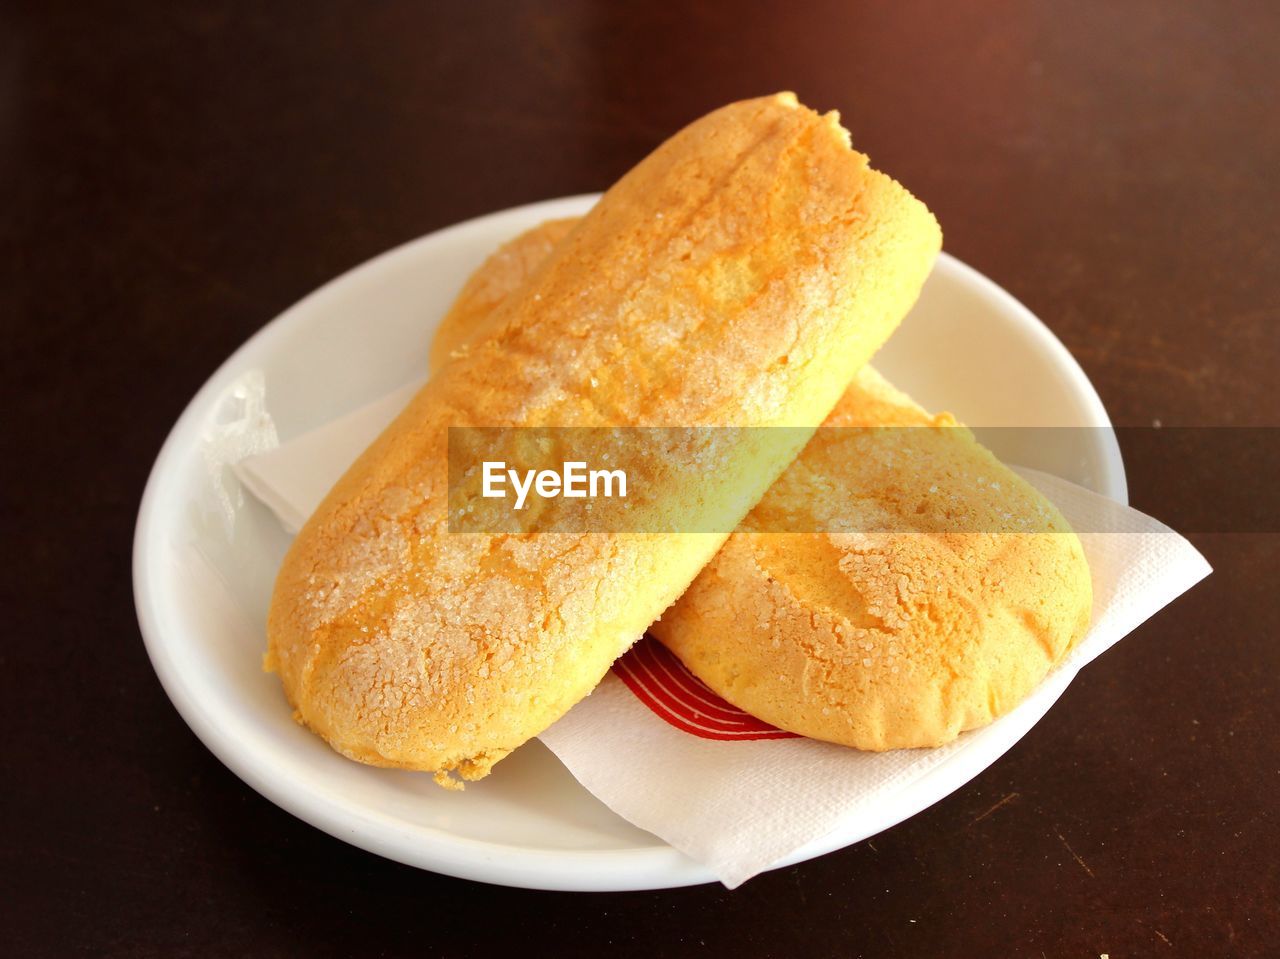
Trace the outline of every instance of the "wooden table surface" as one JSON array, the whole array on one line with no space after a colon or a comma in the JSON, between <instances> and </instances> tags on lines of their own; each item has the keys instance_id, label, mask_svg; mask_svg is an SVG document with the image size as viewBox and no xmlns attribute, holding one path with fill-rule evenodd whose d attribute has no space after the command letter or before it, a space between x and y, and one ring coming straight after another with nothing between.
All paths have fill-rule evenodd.
<instances>
[{"instance_id":1,"label":"wooden table surface","mask_svg":"<svg viewBox=\"0 0 1280 959\"><path fill-rule=\"evenodd\" d=\"M1217 572L1085 671L1044 721L995 766L941 803L869 842L757 878L732 894L717 886L650 893L569 895L489 887L400 867L327 837L265 801L217 762L180 720L149 667L133 613L129 557L134 517L148 469L168 429L203 379L254 330L319 284L380 251L449 223L514 204L604 188L677 127L723 102L789 87L819 108L839 108L858 145L933 206L951 252L1001 282L1043 318L1078 357L1119 424L1273 427L1280 423L1280 192L1280 6L1267 2L670 5L613 3L185 4L6 3L0 13L0 313L5 317L4 605L9 634L0 647L0 726L5 734L0 925L11 956L521 955L553 948L558 955L1125 956L1279 954L1278 535L1204 525L1192 535ZM1205 495L1175 470L1135 472L1134 503L1192 506ZM1276 476L1240 470L1232 488L1274 504Z\"/></svg>"}]
</instances>

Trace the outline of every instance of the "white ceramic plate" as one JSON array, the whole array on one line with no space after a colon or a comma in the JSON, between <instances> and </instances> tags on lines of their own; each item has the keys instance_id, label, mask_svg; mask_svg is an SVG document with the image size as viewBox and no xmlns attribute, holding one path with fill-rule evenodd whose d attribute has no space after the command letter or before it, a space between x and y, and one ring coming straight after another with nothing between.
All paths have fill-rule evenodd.
<instances>
[{"instance_id":1,"label":"white ceramic plate","mask_svg":"<svg viewBox=\"0 0 1280 959\"><path fill-rule=\"evenodd\" d=\"M711 873L661 841L621 820L582 788L539 742L530 742L461 794L442 790L425 775L370 768L345 760L293 722L276 678L261 671L265 616L273 578L289 540L266 509L246 497L229 525L216 510L219 484L236 499L233 478L209 467L203 448L209 432L239 413L233 383L248 370L264 371L269 408L284 441L382 395L422 374L431 333L468 274L501 242L546 219L584 213L597 197L579 196L520 207L450 227L384 254L329 283L271 322L236 352L199 391L176 424L155 463L141 506L134 547L134 587L140 625L154 668L179 712L204 743L241 778L278 805L338 838L392 859L446 874L514 886L575 890L613 890L670 887L711 881ZM971 424L1110 427L1108 416L1080 367L1040 321L991 281L944 253L915 309L875 361L882 372L928 407L949 409ZM1012 746L1042 715L1019 712L988 728L927 775L778 865L802 861L878 833L925 808L970 780ZM997 450L1011 461L1052 471L1121 501L1127 501L1123 467L1110 429L1070 430L1070 441L1053 443L1053 460L1038 448ZM1002 433L1015 443L1026 431Z\"/></svg>"}]
</instances>

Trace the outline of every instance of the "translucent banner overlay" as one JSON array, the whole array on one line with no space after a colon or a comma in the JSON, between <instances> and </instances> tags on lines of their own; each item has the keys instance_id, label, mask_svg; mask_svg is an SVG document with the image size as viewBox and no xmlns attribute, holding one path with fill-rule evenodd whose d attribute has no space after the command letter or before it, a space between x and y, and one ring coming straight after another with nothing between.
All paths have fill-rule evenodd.
<instances>
[{"instance_id":1,"label":"translucent banner overlay","mask_svg":"<svg viewBox=\"0 0 1280 959\"><path fill-rule=\"evenodd\" d=\"M727 533L736 530L761 533L1056 533L1064 529L1061 519L1030 486L1003 463L1036 469L1089 485L1116 440L1122 452L1133 505L1182 532L1280 532L1280 429L1256 427L1121 427L1117 429L1021 427L970 429L944 425L798 428L674 427L451 428L449 432L449 529L458 534L593 533Z\"/></svg>"}]
</instances>

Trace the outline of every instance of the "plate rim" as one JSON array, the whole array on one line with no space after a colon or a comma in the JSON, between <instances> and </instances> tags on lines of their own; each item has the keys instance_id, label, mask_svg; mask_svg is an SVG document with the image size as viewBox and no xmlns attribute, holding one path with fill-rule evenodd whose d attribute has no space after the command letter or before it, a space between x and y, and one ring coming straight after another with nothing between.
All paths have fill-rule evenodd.
<instances>
[{"instance_id":1,"label":"plate rim","mask_svg":"<svg viewBox=\"0 0 1280 959\"><path fill-rule=\"evenodd\" d=\"M715 881L716 875L656 837L654 846L619 849L555 850L509 843L495 843L426 826L408 829L398 820L337 796L324 796L277 779L225 735L181 675L164 640L163 615L154 588L153 570L162 559L161 500L173 465L199 429L212 403L249 355L264 350L317 302L354 278L370 279L427 245L445 244L464 232L490 227L503 220L543 219L584 212L601 194L589 193L524 204L465 220L411 239L350 268L312 291L258 329L215 369L191 398L169 431L149 473L138 511L132 550L132 572L135 607L148 658L172 704L203 744L240 779L281 809L339 839L386 858L455 877L526 888L571 891L620 891L679 887ZM1125 504L1128 500L1124 464L1104 405L1077 360L1046 324L1006 290L971 266L942 251L934 268L948 272L1017 318L1069 377L1092 425L1107 428L1106 473L1101 479L1102 492ZM957 751L917 781L916 800L900 805L868 831L839 828L776 862L771 869L792 865L873 836L924 810L968 782L1001 757L1034 726L1058 697L1054 696L1010 729L1009 741L993 752ZM1060 684L1059 696L1072 679L1068 675ZM945 767L955 775L936 775Z\"/></svg>"}]
</instances>

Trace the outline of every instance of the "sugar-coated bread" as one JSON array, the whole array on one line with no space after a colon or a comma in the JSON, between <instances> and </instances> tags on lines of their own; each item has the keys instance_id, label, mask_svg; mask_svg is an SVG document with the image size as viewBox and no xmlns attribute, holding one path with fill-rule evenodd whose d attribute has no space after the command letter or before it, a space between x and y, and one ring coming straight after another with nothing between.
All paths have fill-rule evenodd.
<instances>
[{"instance_id":1,"label":"sugar-coated bread","mask_svg":"<svg viewBox=\"0 0 1280 959\"><path fill-rule=\"evenodd\" d=\"M870 750L937 745L995 718L1017 704L1083 635L1090 621L1091 581L1080 543L1056 509L945 414L932 416L865 366L823 426L846 428L820 431L684 594L650 630L723 698L776 726L808 736ZM538 266L537 259L505 256L505 249L545 249L564 236L572 221L558 221L530 230L489 259L474 276L437 335L456 346L485 333L485 310L469 298L472 289L514 289ZM852 526L843 534L760 530L832 528L844 521Z\"/></svg>"},{"instance_id":2,"label":"sugar-coated bread","mask_svg":"<svg viewBox=\"0 0 1280 959\"><path fill-rule=\"evenodd\" d=\"M467 281L455 302L442 321L430 345L429 362L433 371L449 359L462 355L481 327L496 312L496 308L534 272L578 221L577 217L547 221L502 245Z\"/></svg>"},{"instance_id":3,"label":"sugar-coated bread","mask_svg":"<svg viewBox=\"0 0 1280 959\"><path fill-rule=\"evenodd\" d=\"M937 746L998 717L1016 705L1084 635L1091 619L1091 576L1078 538L1055 507L945 414L932 417L866 366L811 442L652 632L716 693L760 719L802 735L870 750ZM844 532L766 532L804 527Z\"/></svg>"},{"instance_id":4,"label":"sugar-coated bread","mask_svg":"<svg viewBox=\"0 0 1280 959\"><path fill-rule=\"evenodd\" d=\"M268 667L277 671L298 718L346 756L373 764L431 771L443 785L483 776L501 758L552 723L597 684L613 661L680 595L724 541L710 534L525 533L507 536L449 533L447 438L450 426L793 425L803 429L742 432L802 436L790 446L730 450L719 471L701 472L678 452L646 500L692 528L734 503L736 523L798 453L805 432L826 418L846 386L850 364L859 365L881 344L914 301L941 241L937 225L924 206L852 151L835 115L819 116L784 94L723 107L675 135L624 177L486 320L487 337L446 363L346 473L298 534L279 571L268 617Z\"/></svg>"}]
</instances>

